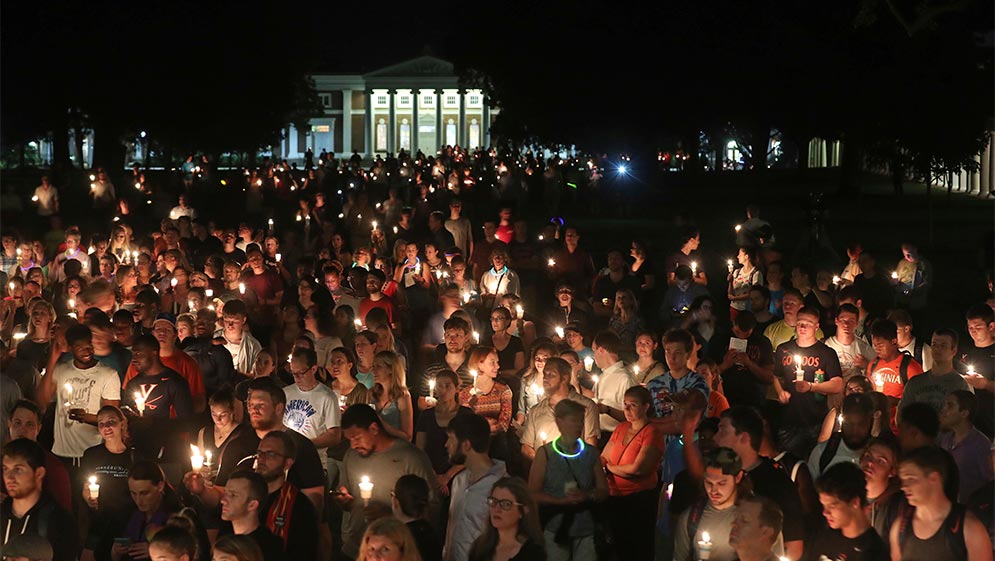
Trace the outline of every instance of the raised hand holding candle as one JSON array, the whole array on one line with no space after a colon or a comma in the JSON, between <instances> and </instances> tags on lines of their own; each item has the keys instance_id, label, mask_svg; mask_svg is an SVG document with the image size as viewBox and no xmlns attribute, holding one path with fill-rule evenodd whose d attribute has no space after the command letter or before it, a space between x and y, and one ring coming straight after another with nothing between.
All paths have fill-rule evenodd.
<instances>
[{"instance_id":1,"label":"raised hand holding candle","mask_svg":"<svg viewBox=\"0 0 995 561\"><path fill-rule=\"evenodd\" d=\"M733 261L732 259L728 259L727 262L727 267L729 272L731 273L734 269Z\"/></svg>"},{"instance_id":2,"label":"raised hand holding candle","mask_svg":"<svg viewBox=\"0 0 995 561\"><path fill-rule=\"evenodd\" d=\"M586 371L590 372L592 370L594 363L594 358L589 356L584 358L584 367Z\"/></svg>"},{"instance_id":3,"label":"raised hand holding candle","mask_svg":"<svg viewBox=\"0 0 995 561\"><path fill-rule=\"evenodd\" d=\"M372 493L374 485L370 480L369 476L363 475L358 485L360 490L360 497L368 506L369 501L372 497Z\"/></svg>"},{"instance_id":4,"label":"raised hand holding candle","mask_svg":"<svg viewBox=\"0 0 995 561\"><path fill-rule=\"evenodd\" d=\"M519 304L520 305L516 305L515 309L517 318L521 319L522 318L524 317L524 310L523 306Z\"/></svg>"},{"instance_id":5,"label":"raised hand holding candle","mask_svg":"<svg viewBox=\"0 0 995 561\"><path fill-rule=\"evenodd\" d=\"M554 330L557 336L558 337L562 339L564 336L564 330L562 326L556 326Z\"/></svg>"}]
</instances>

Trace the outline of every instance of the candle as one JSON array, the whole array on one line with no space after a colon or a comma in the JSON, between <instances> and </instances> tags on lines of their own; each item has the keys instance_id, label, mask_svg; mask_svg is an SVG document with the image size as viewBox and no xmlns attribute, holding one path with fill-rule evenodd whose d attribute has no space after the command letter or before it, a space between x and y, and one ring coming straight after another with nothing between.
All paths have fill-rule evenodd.
<instances>
[{"instance_id":1,"label":"candle","mask_svg":"<svg viewBox=\"0 0 995 561\"><path fill-rule=\"evenodd\" d=\"M354 324L357 329L362 329L363 326L362 321L361 319L357 318L355 319L354 320Z\"/></svg>"},{"instance_id":2,"label":"candle","mask_svg":"<svg viewBox=\"0 0 995 561\"><path fill-rule=\"evenodd\" d=\"M374 485L370 480L369 476L363 475L358 485L360 490L360 498L362 498L367 505L372 497L372 493Z\"/></svg>"},{"instance_id":3,"label":"candle","mask_svg":"<svg viewBox=\"0 0 995 561\"><path fill-rule=\"evenodd\" d=\"M697 263L696 261L692 261L691 264L690 264L693 275L696 275L697 269Z\"/></svg>"},{"instance_id":4,"label":"candle","mask_svg":"<svg viewBox=\"0 0 995 561\"><path fill-rule=\"evenodd\" d=\"M281 262L282 258L282 254L280 253L276 253L275 255L275 259L277 263Z\"/></svg>"},{"instance_id":5,"label":"candle","mask_svg":"<svg viewBox=\"0 0 995 561\"><path fill-rule=\"evenodd\" d=\"M885 382L882 374L879 372L874 374L874 378L875 390L879 392L883 392Z\"/></svg>"},{"instance_id":6,"label":"candle","mask_svg":"<svg viewBox=\"0 0 995 561\"><path fill-rule=\"evenodd\" d=\"M33 201L31 202L37 202L39 201L39 197L36 195L37 196L33 196L31 200Z\"/></svg>"},{"instance_id":7,"label":"candle","mask_svg":"<svg viewBox=\"0 0 995 561\"><path fill-rule=\"evenodd\" d=\"M543 387L539 384L533 382L530 386L530 391L535 395L541 397L544 393Z\"/></svg>"},{"instance_id":8,"label":"candle","mask_svg":"<svg viewBox=\"0 0 995 561\"><path fill-rule=\"evenodd\" d=\"M556 264L554 259L550 258L547 262L548 267L552 268Z\"/></svg>"},{"instance_id":9,"label":"candle","mask_svg":"<svg viewBox=\"0 0 995 561\"><path fill-rule=\"evenodd\" d=\"M213 297L213 289L207 288L209 289L205 289L205 296L209 298Z\"/></svg>"},{"instance_id":10,"label":"candle","mask_svg":"<svg viewBox=\"0 0 995 561\"><path fill-rule=\"evenodd\" d=\"M139 416L143 416L145 408L145 404L146 400L145 396L138 392L135 392L133 396L134 401L139 413Z\"/></svg>"},{"instance_id":11,"label":"candle","mask_svg":"<svg viewBox=\"0 0 995 561\"><path fill-rule=\"evenodd\" d=\"M832 277L832 282L834 285L838 285L841 281L841 280L840 276L837 275Z\"/></svg>"},{"instance_id":12,"label":"candle","mask_svg":"<svg viewBox=\"0 0 995 561\"><path fill-rule=\"evenodd\" d=\"M378 224L375 220L371 222L372 226L372 230L377 230Z\"/></svg>"},{"instance_id":13,"label":"candle","mask_svg":"<svg viewBox=\"0 0 995 561\"><path fill-rule=\"evenodd\" d=\"M597 375L592 375L591 378L593 382L593 388L596 392L596 390L599 380L599 376Z\"/></svg>"},{"instance_id":14,"label":"candle","mask_svg":"<svg viewBox=\"0 0 995 561\"><path fill-rule=\"evenodd\" d=\"M469 292L463 290L462 294L464 303L469 303L471 296Z\"/></svg>"},{"instance_id":15,"label":"candle","mask_svg":"<svg viewBox=\"0 0 995 561\"><path fill-rule=\"evenodd\" d=\"M702 561L708 561L710 557L710 551L713 543L710 540L710 535L708 531L703 531L701 534L701 540L698 541L698 547L699 559Z\"/></svg>"},{"instance_id":16,"label":"candle","mask_svg":"<svg viewBox=\"0 0 995 561\"><path fill-rule=\"evenodd\" d=\"M13 339L16 341L25 339L27 334L26 332L18 332L13 334Z\"/></svg>"},{"instance_id":17,"label":"candle","mask_svg":"<svg viewBox=\"0 0 995 561\"><path fill-rule=\"evenodd\" d=\"M478 373L476 369L471 369L470 372L472 379L472 386L470 391L471 395L476 395L477 391L476 384Z\"/></svg>"},{"instance_id":18,"label":"candle","mask_svg":"<svg viewBox=\"0 0 995 561\"><path fill-rule=\"evenodd\" d=\"M968 376L976 376L977 374L973 365L974 364L969 364L967 368L968 368L967 373Z\"/></svg>"},{"instance_id":19,"label":"candle","mask_svg":"<svg viewBox=\"0 0 995 561\"><path fill-rule=\"evenodd\" d=\"M202 456L198 447L194 445L190 445L192 453L191 460L191 466L193 471L198 471L202 469L204 462L204 457Z\"/></svg>"},{"instance_id":20,"label":"candle","mask_svg":"<svg viewBox=\"0 0 995 561\"><path fill-rule=\"evenodd\" d=\"M430 392L429 396L430 398L434 398L434 394L436 385L436 381L433 377L433 379L429 380L429 388Z\"/></svg>"},{"instance_id":21,"label":"candle","mask_svg":"<svg viewBox=\"0 0 995 561\"><path fill-rule=\"evenodd\" d=\"M195 311L196 303L197 302L193 299L189 299L191 300L188 300L188 310L192 312Z\"/></svg>"},{"instance_id":22,"label":"candle","mask_svg":"<svg viewBox=\"0 0 995 561\"><path fill-rule=\"evenodd\" d=\"M99 498L99 491L100 487L97 481L96 476L90 476L88 480L89 481L88 488L90 495L91 499L96 500Z\"/></svg>"},{"instance_id":23,"label":"candle","mask_svg":"<svg viewBox=\"0 0 995 561\"><path fill-rule=\"evenodd\" d=\"M268 219L268 228L271 230L273 230L274 226L274 220L272 219Z\"/></svg>"},{"instance_id":24,"label":"candle","mask_svg":"<svg viewBox=\"0 0 995 561\"><path fill-rule=\"evenodd\" d=\"M564 337L564 330L562 326L556 326L554 331L555 331L557 337L562 338Z\"/></svg>"},{"instance_id":25,"label":"candle","mask_svg":"<svg viewBox=\"0 0 995 561\"><path fill-rule=\"evenodd\" d=\"M205 449L204 453L205 459L205 465L209 467L212 465L212 452L209 450Z\"/></svg>"},{"instance_id":26,"label":"candle","mask_svg":"<svg viewBox=\"0 0 995 561\"><path fill-rule=\"evenodd\" d=\"M480 342L480 336L479 332L475 331L473 331L472 335L474 340L476 344L479 344Z\"/></svg>"},{"instance_id":27,"label":"candle","mask_svg":"<svg viewBox=\"0 0 995 561\"><path fill-rule=\"evenodd\" d=\"M538 237L539 242L544 240L544 235L540 234Z\"/></svg>"},{"instance_id":28,"label":"candle","mask_svg":"<svg viewBox=\"0 0 995 561\"><path fill-rule=\"evenodd\" d=\"M244 283L239 283L238 288L240 294L243 295L245 294L246 288Z\"/></svg>"},{"instance_id":29,"label":"candle","mask_svg":"<svg viewBox=\"0 0 995 561\"><path fill-rule=\"evenodd\" d=\"M732 259L728 259L727 262L727 267L730 273L731 272L734 270L733 260Z\"/></svg>"},{"instance_id":30,"label":"candle","mask_svg":"<svg viewBox=\"0 0 995 561\"><path fill-rule=\"evenodd\" d=\"M736 233L739 233L741 230L742 229L742 225L741 224L737 224L734 229Z\"/></svg>"},{"instance_id":31,"label":"candle","mask_svg":"<svg viewBox=\"0 0 995 561\"><path fill-rule=\"evenodd\" d=\"M593 357L587 356L589 357L584 358L584 366L586 371L590 372L592 369L594 364L594 360Z\"/></svg>"},{"instance_id":32,"label":"candle","mask_svg":"<svg viewBox=\"0 0 995 561\"><path fill-rule=\"evenodd\" d=\"M673 483L669 483L671 484L668 484L666 489L666 493L668 500L670 500L672 496L673 490Z\"/></svg>"},{"instance_id":33,"label":"candle","mask_svg":"<svg viewBox=\"0 0 995 561\"><path fill-rule=\"evenodd\" d=\"M399 227L395 226L392 229L394 235L398 234L398 228Z\"/></svg>"},{"instance_id":34,"label":"candle","mask_svg":"<svg viewBox=\"0 0 995 561\"><path fill-rule=\"evenodd\" d=\"M842 431L843 417L842 413L839 413L837 417L837 421L838 427L837 431L839 432Z\"/></svg>"},{"instance_id":35,"label":"candle","mask_svg":"<svg viewBox=\"0 0 995 561\"><path fill-rule=\"evenodd\" d=\"M67 302L68 309L71 311L75 310L76 304L75 299L70 298Z\"/></svg>"},{"instance_id":36,"label":"candle","mask_svg":"<svg viewBox=\"0 0 995 561\"><path fill-rule=\"evenodd\" d=\"M518 318L523 318L524 316L524 309L522 305L516 305L515 310L516 310L516 314Z\"/></svg>"},{"instance_id":37,"label":"candle","mask_svg":"<svg viewBox=\"0 0 995 561\"><path fill-rule=\"evenodd\" d=\"M898 280L899 276L896 270L891 273L891 278L895 280Z\"/></svg>"},{"instance_id":38,"label":"candle","mask_svg":"<svg viewBox=\"0 0 995 561\"><path fill-rule=\"evenodd\" d=\"M541 440L542 440L543 444L547 443L547 434L545 431L541 431L539 435Z\"/></svg>"},{"instance_id":39,"label":"candle","mask_svg":"<svg viewBox=\"0 0 995 561\"><path fill-rule=\"evenodd\" d=\"M796 367L795 371L796 381L804 381L804 371L802 368L802 356L798 354L794 355L794 360Z\"/></svg>"}]
</instances>

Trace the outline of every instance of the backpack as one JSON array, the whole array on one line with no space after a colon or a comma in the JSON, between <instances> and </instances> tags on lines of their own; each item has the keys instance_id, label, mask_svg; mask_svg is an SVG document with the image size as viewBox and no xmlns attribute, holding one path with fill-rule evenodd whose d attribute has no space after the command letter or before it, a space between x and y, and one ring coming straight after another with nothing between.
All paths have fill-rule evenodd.
<instances>
[{"instance_id":1,"label":"backpack","mask_svg":"<svg viewBox=\"0 0 995 561\"><path fill-rule=\"evenodd\" d=\"M908 369L913 359L913 357L907 353L903 352L899 368L899 376L904 387L908 380ZM873 373L876 369L881 359L875 358L875 360L871 363L869 372ZM921 354L921 349L918 350Z\"/></svg>"}]
</instances>

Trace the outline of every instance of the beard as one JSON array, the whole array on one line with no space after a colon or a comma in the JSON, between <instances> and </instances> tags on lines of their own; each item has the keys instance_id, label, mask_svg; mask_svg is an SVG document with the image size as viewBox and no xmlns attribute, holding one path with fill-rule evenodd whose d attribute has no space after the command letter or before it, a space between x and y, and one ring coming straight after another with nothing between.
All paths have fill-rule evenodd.
<instances>
[{"instance_id":1,"label":"beard","mask_svg":"<svg viewBox=\"0 0 995 561\"><path fill-rule=\"evenodd\" d=\"M454 465L461 465L465 464L466 460L466 455L462 451L458 450L450 455L450 463Z\"/></svg>"}]
</instances>

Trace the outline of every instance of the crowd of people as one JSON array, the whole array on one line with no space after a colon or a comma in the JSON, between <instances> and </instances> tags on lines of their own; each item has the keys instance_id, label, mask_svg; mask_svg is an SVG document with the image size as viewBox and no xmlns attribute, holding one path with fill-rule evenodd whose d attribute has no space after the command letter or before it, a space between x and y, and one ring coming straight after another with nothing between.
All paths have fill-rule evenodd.
<instances>
[{"instance_id":1,"label":"crowd of people","mask_svg":"<svg viewBox=\"0 0 995 561\"><path fill-rule=\"evenodd\" d=\"M731 560L992 560L995 373L995 310L990 300L964 309L964 323L923 331L935 271L912 244L904 244L890 269L854 242L840 271L782 259L770 226L751 205L720 268L704 263L699 229L685 222L671 250L657 255L643 239L595 256L585 249L579 226L556 216L531 233L512 177L576 172L593 189L603 162L515 157L448 147L431 156L402 154L363 167L358 157L340 162L326 152L298 167L271 161L242 177L244 209L197 208L198 184L211 175L209 164L192 156L178 168L177 205L152 204L163 195L137 166L129 177L136 189L115 190L103 170L91 175L92 216L65 226L57 187L44 178L32 198L38 219L2 231L0 320L3 481L0 520L4 558L90 561L433 560L460 561ZM492 199L477 192L487 172ZM546 205L556 215L559 194Z\"/></svg>"}]
</instances>

